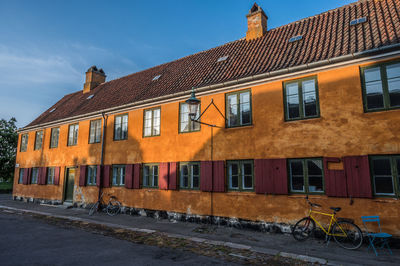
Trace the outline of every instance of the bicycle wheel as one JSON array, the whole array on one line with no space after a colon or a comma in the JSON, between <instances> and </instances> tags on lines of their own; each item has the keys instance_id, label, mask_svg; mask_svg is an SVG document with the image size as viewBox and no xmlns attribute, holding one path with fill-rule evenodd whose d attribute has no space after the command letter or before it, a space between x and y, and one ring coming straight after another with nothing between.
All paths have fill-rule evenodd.
<instances>
[{"instance_id":1,"label":"bicycle wheel","mask_svg":"<svg viewBox=\"0 0 400 266\"><path fill-rule=\"evenodd\" d=\"M114 216L120 212L121 204L121 203L116 200L110 200L109 204L107 206L106 210L108 215L113 216Z\"/></svg>"},{"instance_id":2,"label":"bicycle wheel","mask_svg":"<svg viewBox=\"0 0 400 266\"><path fill-rule=\"evenodd\" d=\"M299 241L303 241L310 237L313 233L315 229L315 223L312 219L308 217L304 217L296 223L292 230L292 234L295 239Z\"/></svg>"},{"instance_id":3,"label":"bicycle wheel","mask_svg":"<svg viewBox=\"0 0 400 266\"><path fill-rule=\"evenodd\" d=\"M90 208L89 213L89 215L92 216L98 209L99 205L99 201L98 201Z\"/></svg>"},{"instance_id":4,"label":"bicycle wheel","mask_svg":"<svg viewBox=\"0 0 400 266\"><path fill-rule=\"evenodd\" d=\"M343 248L353 250L358 249L362 244L363 240L363 236L361 231L359 227L356 225L350 222L346 221L337 221L339 222L335 223L331 231L333 235L333 237L337 244Z\"/></svg>"}]
</instances>

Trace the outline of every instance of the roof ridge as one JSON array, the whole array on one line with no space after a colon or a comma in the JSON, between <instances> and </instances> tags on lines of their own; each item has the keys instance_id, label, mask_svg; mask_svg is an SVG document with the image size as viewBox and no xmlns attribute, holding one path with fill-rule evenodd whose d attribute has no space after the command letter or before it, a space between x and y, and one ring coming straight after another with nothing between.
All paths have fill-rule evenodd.
<instances>
[{"instance_id":1,"label":"roof ridge","mask_svg":"<svg viewBox=\"0 0 400 266\"><path fill-rule=\"evenodd\" d=\"M307 20L321 16L327 13L330 13L335 12L348 7L360 4L364 2L373 1L382 1L380 0L357 0L357 1L352 3L335 8L328 10L318 14L303 18L299 20L291 22L287 24L276 27L269 30L270 31L274 30L278 30L278 29L290 26L290 25L299 23L304 21Z\"/></svg>"}]
</instances>

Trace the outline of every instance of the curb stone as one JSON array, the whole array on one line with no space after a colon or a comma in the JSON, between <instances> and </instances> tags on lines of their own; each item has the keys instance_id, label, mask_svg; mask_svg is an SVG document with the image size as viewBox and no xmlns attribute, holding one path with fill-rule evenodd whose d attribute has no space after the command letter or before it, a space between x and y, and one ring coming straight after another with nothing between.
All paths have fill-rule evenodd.
<instances>
[{"instance_id":1,"label":"curb stone","mask_svg":"<svg viewBox=\"0 0 400 266\"><path fill-rule=\"evenodd\" d=\"M229 242L210 240L202 238L188 236L176 234L168 234L167 232L166 236L173 238L179 238L201 243L203 243L220 246L226 246L231 248L254 251L268 255L277 256L294 259L300 260L305 262L314 263L318 263L323 265L338 265L332 262L328 264L327 260L315 257L284 252L281 252L277 250L270 249L266 249L240 244ZM1 205L0 204L0 209L10 210L42 215L45 216L64 219L68 220L75 221L90 223L109 227L114 228L124 229L136 232L148 233L149 234L157 232L164 233L156 230L137 228L122 225L96 221L94 220L75 217L70 216L58 215L40 211L22 209Z\"/></svg>"}]
</instances>

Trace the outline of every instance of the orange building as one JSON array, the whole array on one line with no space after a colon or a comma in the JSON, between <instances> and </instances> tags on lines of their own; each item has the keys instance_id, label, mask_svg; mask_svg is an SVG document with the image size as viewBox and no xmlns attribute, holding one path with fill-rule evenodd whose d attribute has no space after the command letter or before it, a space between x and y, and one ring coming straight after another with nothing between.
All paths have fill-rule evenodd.
<instances>
[{"instance_id":1,"label":"orange building","mask_svg":"<svg viewBox=\"0 0 400 266\"><path fill-rule=\"evenodd\" d=\"M248 29L245 38L108 82L104 71L93 66L87 72L83 90L65 96L31 123L19 131L19 140L13 198L34 201L71 202L84 205L94 203L101 193L115 196L130 210L165 212L186 217L220 217L264 223L290 224L304 216L306 208L305 194L325 207L342 206L341 216L355 218L360 225L360 215L380 215L387 231L400 237L400 225L396 222L400 213L398 198L400 194L400 20L400 0L370 0L360 1L273 29L267 27L268 19L263 10L255 4L247 15ZM191 121L188 103L192 87L201 103Z\"/></svg>"}]
</instances>

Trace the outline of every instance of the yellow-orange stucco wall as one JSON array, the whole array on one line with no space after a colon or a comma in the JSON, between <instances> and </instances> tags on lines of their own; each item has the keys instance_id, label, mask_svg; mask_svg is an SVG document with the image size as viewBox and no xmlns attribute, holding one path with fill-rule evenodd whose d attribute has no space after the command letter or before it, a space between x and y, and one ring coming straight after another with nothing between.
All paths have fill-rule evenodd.
<instances>
[{"instance_id":1,"label":"yellow-orange stucco wall","mask_svg":"<svg viewBox=\"0 0 400 266\"><path fill-rule=\"evenodd\" d=\"M400 154L400 110L365 113L363 109L362 91L359 70L360 65L353 65L319 72L308 76L317 75L320 110L320 118L286 122L284 118L283 91L283 80L275 81L242 89L251 89L252 99L252 125L243 127L214 129L213 152L213 160L222 160L270 158L339 157L350 155ZM254 220L281 222L292 222L304 216L307 207L303 195L278 196L274 195L259 195L252 192L237 192L215 193L182 190L166 191L155 189L128 189L121 187L104 188L105 193L114 194L125 206L158 210L163 210L204 215L226 216ZM113 141L114 114L109 114L106 135L104 164L123 164L161 162L198 161L211 160L210 128L202 124L200 132L179 133L179 102L170 102L161 105L161 136L143 138L143 109L128 110L128 140ZM15 172L13 196L62 200L66 167L88 164L96 165L100 163L101 144L88 144L90 121L79 121L78 145L67 147L68 124L61 125L58 149L49 149L51 128L44 128L43 148L37 152L33 150L35 131L30 131L27 152L18 152L17 159L20 168L47 166L61 166L60 185L26 185L18 184L18 168ZM361 215L381 215L383 224L388 231L400 237L400 226L396 221L399 216L400 206L396 198L355 199L352 206L348 198L336 198L324 196L312 196L313 200L325 207L340 205L343 209L339 215L355 218L359 225ZM78 187L79 171L76 171L74 201L95 202L99 193L97 187ZM221 110L225 110L225 92L201 96L202 111L212 100ZM216 110L210 109L202 118L202 122L211 122L223 127L225 122ZM339 164L331 167L340 169L343 165Z\"/></svg>"}]
</instances>

